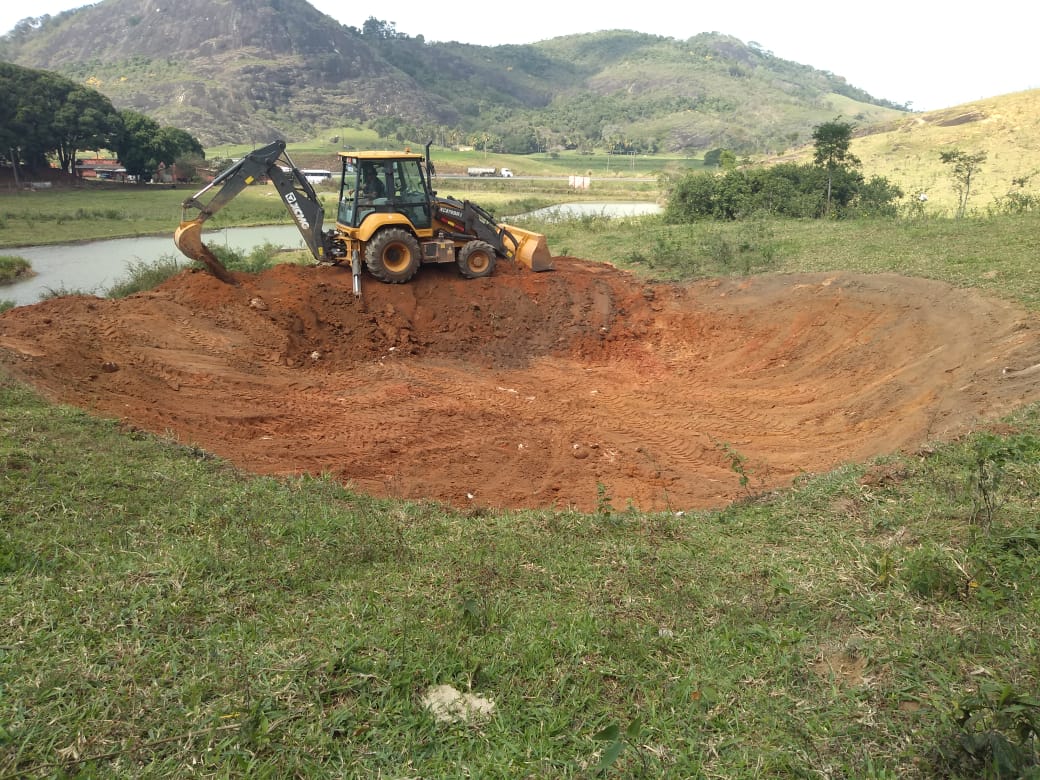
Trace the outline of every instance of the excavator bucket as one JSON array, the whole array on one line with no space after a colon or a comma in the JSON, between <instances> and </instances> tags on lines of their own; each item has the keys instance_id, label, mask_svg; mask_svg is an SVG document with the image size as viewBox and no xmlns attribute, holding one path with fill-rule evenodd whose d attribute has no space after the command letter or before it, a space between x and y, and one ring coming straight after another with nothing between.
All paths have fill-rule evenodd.
<instances>
[{"instance_id":1,"label":"excavator bucket","mask_svg":"<svg viewBox=\"0 0 1040 780\"><path fill-rule=\"evenodd\" d=\"M203 242L201 234L202 220L181 221L174 235L174 242L183 254L192 259L203 263L213 275L222 281L229 284L237 284L228 270Z\"/></svg>"},{"instance_id":2,"label":"excavator bucket","mask_svg":"<svg viewBox=\"0 0 1040 780\"><path fill-rule=\"evenodd\" d=\"M544 271L552 269L551 255L544 235L523 229L515 226L502 224L501 227L516 239L516 247L512 254L514 259L534 271Z\"/></svg>"}]
</instances>

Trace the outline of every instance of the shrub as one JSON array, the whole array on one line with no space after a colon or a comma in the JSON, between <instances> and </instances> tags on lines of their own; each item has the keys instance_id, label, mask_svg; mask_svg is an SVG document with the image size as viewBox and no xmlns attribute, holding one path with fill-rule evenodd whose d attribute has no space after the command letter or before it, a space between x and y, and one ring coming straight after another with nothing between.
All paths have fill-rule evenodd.
<instances>
[{"instance_id":1,"label":"shrub","mask_svg":"<svg viewBox=\"0 0 1040 780\"><path fill-rule=\"evenodd\" d=\"M278 264L278 257L282 252L281 248L269 242L256 247L246 254L233 249L216 246L209 246L212 252L228 270L249 273L258 273Z\"/></svg>"},{"instance_id":2,"label":"shrub","mask_svg":"<svg viewBox=\"0 0 1040 780\"><path fill-rule=\"evenodd\" d=\"M895 216L897 212L896 202L904 193L884 177L874 177L867 183L856 170L837 169L830 174L820 166L786 163L767 167L735 169L722 174L698 172L688 174L676 182L669 196L664 215L666 223L681 224L703 219L739 220L754 215L800 218L821 218L827 214L826 197L829 177L831 192L830 215L839 218L850 216Z\"/></svg>"},{"instance_id":3,"label":"shrub","mask_svg":"<svg viewBox=\"0 0 1040 780\"><path fill-rule=\"evenodd\" d=\"M164 256L153 262L141 262L129 265L129 277L120 281L107 291L106 296L112 298L120 298L127 297L133 294L154 288L183 270L185 266L172 256Z\"/></svg>"},{"instance_id":4,"label":"shrub","mask_svg":"<svg viewBox=\"0 0 1040 780\"><path fill-rule=\"evenodd\" d=\"M1034 695L1017 690L1010 685L993 682L983 682L977 693L967 696L958 703L955 734L938 750L939 766L943 775L970 776L982 778L1034 778L1039 776L1038 745L1040 741L1040 700Z\"/></svg>"},{"instance_id":5,"label":"shrub","mask_svg":"<svg viewBox=\"0 0 1040 780\"><path fill-rule=\"evenodd\" d=\"M0 283L9 283L20 277L28 275L31 271L31 265L28 260L19 256L3 255L0 258Z\"/></svg>"}]
</instances>

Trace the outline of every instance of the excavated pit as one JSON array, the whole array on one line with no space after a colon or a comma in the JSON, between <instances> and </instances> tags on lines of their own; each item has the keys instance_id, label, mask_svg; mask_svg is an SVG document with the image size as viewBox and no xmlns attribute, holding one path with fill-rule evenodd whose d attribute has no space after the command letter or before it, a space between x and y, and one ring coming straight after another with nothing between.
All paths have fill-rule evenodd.
<instances>
[{"instance_id":1,"label":"excavated pit","mask_svg":"<svg viewBox=\"0 0 1040 780\"><path fill-rule=\"evenodd\" d=\"M353 297L349 269L284 266L226 285L204 272L185 272L153 291L117 301L74 295L0 314L0 364L50 397L208 450L251 472L268 474L329 473L363 493L412 499L431 498L457 506L594 508L602 491L615 506L651 510L722 506L744 493L730 455L742 455L752 490L785 486L795 477L944 439L1040 397L1040 334L1035 317L1009 303L931 281L888 275L774 275L677 285L647 284L608 265L557 256L551 272L535 273L503 263L491 278L466 281L451 268L425 268L406 285L385 285L366 278L362 303Z\"/></svg>"}]
</instances>

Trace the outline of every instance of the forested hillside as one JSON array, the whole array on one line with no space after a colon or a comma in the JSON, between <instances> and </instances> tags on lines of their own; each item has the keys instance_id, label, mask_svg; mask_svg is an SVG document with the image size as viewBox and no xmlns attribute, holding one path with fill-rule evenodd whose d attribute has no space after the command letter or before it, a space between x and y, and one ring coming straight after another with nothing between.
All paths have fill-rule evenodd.
<instances>
[{"instance_id":1,"label":"forested hillside","mask_svg":"<svg viewBox=\"0 0 1040 780\"><path fill-rule=\"evenodd\" d=\"M165 8L145 0L104 0L54 17L27 18L0 41L0 59L26 67L51 70L98 90L118 108L131 108L192 133L206 145L304 137L327 128L373 124L386 136L430 137L444 144L484 144L502 152L521 153L558 148L608 148L614 151L659 151L697 153L722 146L740 153L780 152L807 139L813 126L840 114L863 124L898 117L902 108L857 89L839 76L776 57L760 48L719 33L704 33L684 41L620 30L557 38L535 44L488 47L435 42L397 32L394 25L371 17L362 29L346 27L303 2L289 4L283 0L186 0Z\"/></svg>"}]
</instances>

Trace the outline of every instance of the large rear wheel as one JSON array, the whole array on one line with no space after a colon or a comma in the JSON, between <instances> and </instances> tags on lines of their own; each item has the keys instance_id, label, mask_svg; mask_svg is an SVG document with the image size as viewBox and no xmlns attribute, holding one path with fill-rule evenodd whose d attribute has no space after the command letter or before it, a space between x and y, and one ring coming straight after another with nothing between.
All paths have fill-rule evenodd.
<instances>
[{"instance_id":1,"label":"large rear wheel","mask_svg":"<svg viewBox=\"0 0 1040 780\"><path fill-rule=\"evenodd\" d=\"M421 250L417 239L408 231L398 228L388 228L378 233L368 244L365 251L366 267L375 278L388 283L403 283L408 281L416 274L421 262Z\"/></svg>"},{"instance_id":2,"label":"large rear wheel","mask_svg":"<svg viewBox=\"0 0 1040 780\"><path fill-rule=\"evenodd\" d=\"M459 251L457 264L462 276L472 279L489 276L494 270L496 259L496 253L493 247L486 242L474 240L467 243Z\"/></svg>"}]
</instances>

